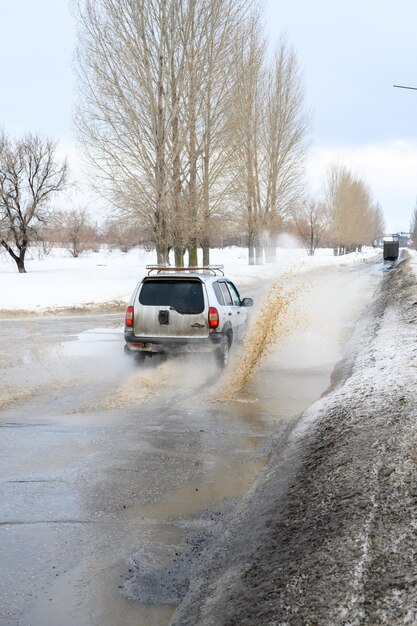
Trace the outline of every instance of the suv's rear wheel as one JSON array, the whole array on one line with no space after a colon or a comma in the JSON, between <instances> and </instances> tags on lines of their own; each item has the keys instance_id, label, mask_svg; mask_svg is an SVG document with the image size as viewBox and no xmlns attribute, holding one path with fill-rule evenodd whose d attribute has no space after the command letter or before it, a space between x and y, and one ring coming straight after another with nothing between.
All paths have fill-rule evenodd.
<instances>
[{"instance_id":1,"label":"suv's rear wheel","mask_svg":"<svg viewBox=\"0 0 417 626\"><path fill-rule=\"evenodd\" d=\"M134 357L135 361L137 364L141 364L144 362L145 358L145 353L141 351L135 351L134 353Z\"/></svg>"},{"instance_id":2,"label":"suv's rear wheel","mask_svg":"<svg viewBox=\"0 0 417 626\"><path fill-rule=\"evenodd\" d=\"M229 362L229 357L230 347L229 338L225 337L220 346L216 352L216 359L217 363L221 369L226 368Z\"/></svg>"}]
</instances>

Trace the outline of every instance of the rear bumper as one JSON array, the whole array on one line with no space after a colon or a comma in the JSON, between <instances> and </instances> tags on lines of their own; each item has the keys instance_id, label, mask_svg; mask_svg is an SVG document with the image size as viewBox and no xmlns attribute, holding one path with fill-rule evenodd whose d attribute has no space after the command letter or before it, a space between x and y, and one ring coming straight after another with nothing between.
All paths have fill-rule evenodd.
<instances>
[{"instance_id":1,"label":"rear bumper","mask_svg":"<svg viewBox=\"0 0 417 626\"><path fill-rule=\"evenodd\" d=\"M135 336L133 333L125 331L124 335L127 351L139 351L155 353L172 353L205 352L210 352L220 345L224 337L222 333L210 333L208 337L200 338L190 338L180 339L176 337L172 338L168 337L147 337Z\"/></svg>"}]
</instances>

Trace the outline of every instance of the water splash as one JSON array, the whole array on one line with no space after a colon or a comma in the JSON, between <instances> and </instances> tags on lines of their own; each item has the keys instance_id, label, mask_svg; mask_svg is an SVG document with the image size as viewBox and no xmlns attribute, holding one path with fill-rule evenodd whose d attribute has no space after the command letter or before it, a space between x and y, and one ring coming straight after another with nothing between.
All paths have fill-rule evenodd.
<instances>
[{"instance_id":1,"label":"water splash","mask_svg":"<svg viewBox=\"0 0 417 626\"><path fill-rule=\"evenodd\" d=\"M298 289L286 290L284 286L284 279L273 285L270 289L259 313L253 321L245 338L243 353L232 370L229 371L224 385L217 397L217 401L224 402L236 399L239 394L246 390L249 383L253 378L257 369L262 361L280 337L284 336L294 324L294 317L290 320L288 314L289 307L293 304Z\"/></svg>"},{"instance_id":2,"label":"water splash","mask_svg":"<svg viewBox=\"0 0 417 626\"><path fill-rule=\"evenodd\" d=\"M2 390L0 394L0 410L4 410L20 402L22 402L30 398L34 395L34 389L17 389L10 385L5 385Z\"/></svg>"},{"instance_id":3,"label":"water splash","mask_svg":"<svg viewBox=\"0 0 417 626\"><path fill-rule=\"evenodd\" d=\"M104 403L103 408L108 409L115 409L135 404L153 396L163 388L170 384L175 376L175 371L172 362L166 362L159 365L155 368L151 368L145 371L138 372L129 377L126 381L117 387L110 398Z\"/></svg>"}]
</instances>

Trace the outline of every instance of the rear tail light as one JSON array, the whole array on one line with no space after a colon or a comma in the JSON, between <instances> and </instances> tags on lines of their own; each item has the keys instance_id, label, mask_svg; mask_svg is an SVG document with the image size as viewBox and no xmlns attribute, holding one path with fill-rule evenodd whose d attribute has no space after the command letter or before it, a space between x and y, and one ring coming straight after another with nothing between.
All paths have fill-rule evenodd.
<instances>
[{"instance_id":1,"label":"rear tail light","mask_svg":"<svg viewBox=\"0 0 417 626\"><path fill-rule=\"evenodd\" d=\"M126 312L125 319L125 323L126 327L133 327L134 319L134 310L133 306L128 306Z\"/></svg>"},{"instance_id":2,"label":"rear tail light","mask_svg":"<svg viewBox=\"0 0 417 626\"><path fill-rule=\"evenodd\" d=\"M218 310L214 307L210 307L209 310L208 320L209 322L209 328L214 329L218 327L219 325L219 315Z\"/></svg>"}]
</instances>

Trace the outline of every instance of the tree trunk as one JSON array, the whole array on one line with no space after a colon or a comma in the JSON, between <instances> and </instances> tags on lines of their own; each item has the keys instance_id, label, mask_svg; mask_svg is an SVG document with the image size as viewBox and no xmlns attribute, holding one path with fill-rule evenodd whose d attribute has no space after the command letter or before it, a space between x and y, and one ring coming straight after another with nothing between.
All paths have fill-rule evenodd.
<instances>
[{"instance_id":1,"label":"tree trunk","mask_svg":"<svg viewBox=\"0 0 417 626\"><path fill-rule=\"evenodd\" d=\"M208 266L210 263L210 247L209 243L205 240L204 239L202 247L203 251L203 266Z\"/></svg>"},{"instance_id":2,"label":"tree trunk","mask_svg":"<svg viewBox=\"0 0 417 626\"><path fill-rule=\"evenodd\" d=\"M268 240L267 244L265 248L265 259L267 263L275 263L277 259L276 248L275 244L274 246L273 238L269 237Z\"/></svg>"},{"instance_id":3,"label":"tree trunk","mask_svg":"<svg viewBox=\"0 0 417 626\"><path fill-rule=\"evenodd\" d=\"M167 247L165 246L157 245L156 249L157 255L157 264L160 265L169 265L169 251Z\"/></svg>"},{"instance_id":4,"label":"tree trunk","mask_svg":"<svg viewBox=\"0 0 417 626\"><path fill-rule=\"evenodd\" d=\"M189 266L197 266L197 234L198 222L197 199L197 146L195 106L193 100L192 101L193 113L191 118L190 125L189 158L190 163L189 186L189 218L190 229L188 250L189 256Z\"/></svg>"},{"instance_id":5,"label":"tree trunk","mask_svg":"<svg viewBox=\"0 0 417 626\"><path fill-rule=\"evenodd\" d=\"M155 218L155 239L156 243L158 264L169 264L168 241L168 229L166 211L166 189L167 167L166 161L165 110L164 75L165 73L163 47L164 43L161 39L158 55L158 70L156 104L155 139L155 151L156 155L155 164L155 193L156 197ZM166 2L162 2L163 16L162 37L166 37Z\"/></svg>"},{"instance_id":6,"label":"tree trunk","mask_svg":"<svg viewBox=\"0 0 417 626\"><path fill-rule=\"evenodd\" d=\"M309 255L312 256L314 255L315 248L314 243L314 234L312 226L311 228L310 234L309 249Z\"/></svg>"},{"instance_id":7,"label":"tree trunk","mask_svg":"<svg viewBox=\"0 0 417 626\"><path fill-rule=\"evenodd\" d=\"M197 267L198 265L198 256L197 245L195 241L194 241L188 250L189 262L189 267Z\"/></svg>"},{"instance_id":8,"label":"tree trunk","mask_svg":"<svg viewBox=\"0 0 417 626\"><path fill-rule=\"evenodd\" d=\"M249 232L248 237L248 241L247 245L248 249L248 264L250 265L254 265L256 260L255 257L255 251L254 238L253 233Z\"/></svg>"},{"instance_id":9,"label":"tree trunk","mask_svg":"<svg viewBox=\"0 0 417 626\"><path fill-rule=\"evenodd\" d=\"M0 240L0 244L10 255L16 263L19 273L26 273L25 264L24 265L25 256L27 249L28 242L26 240L23 247L19 246L19 250L20 254L19 253L19 257L8 244L5 240Z\"/></svg>"},{"instance_id":10,"label":"tree trunk","mask_svg":"<svg viewBox=\"0 0 417 626\"><path fill-rule=\"evenodd\" d=\"M247 187L247 204L248 248L248 261L249 265L254 265L256 262L255 242L256 244L256 219L254 214L256 209L256 207L253 201L254 196L253 185L253 176L251 152L250 146L250 142L248 139L248 144L246 148L246 155L247 179L246 183Z\"/></svg>"},{"instance_id":11,"label":"tree trunk","mask_svg":"<svg viewBox=\"0 0 417 626\"><path fill-rule=\"evenodd\" d=\"M260 265L264 264L263 263L263 248L259 240L259 238L258 236L255 248L256 256L256 263Z\"/></svg>"},{"instance_id":12,"label":"tree trunk","mask_svg":"<svg viewBox=\"0 0 417 626\"><path fill-rule=\"evenodd\" d=\"M201 243L203 251L203 266L208 266L210 263L210 239L209 235L210 229L210 207L209 184L209 168L210 164L209 159L209 143L207 140L206 151L203 160L203 235Z\"/></svg>"},{"instance_id":13,"label":"tree trunk","mask_svg":"<svg viewBox=\"0 0 417 626\"><path fill-rule=\"evenodd\" d=\"M184 251L182 247L176 246L174 248L175 262L175 266L178 267L184 267Z\"/></svg>"},{"instance_id":14,"label":"tree trunk","mask_svg":"<svg viewBox=\"0 0 417 626\"><path fill-rule=\"evenodd\" d=\"M20 256L15 258L15 259L19 273L26 273L25 264L24 265L25 252L23 251Z\"/></svg>"},{"instance_id":15,"label":"tree trunk","mask_svg":"<svg viewBox=\"0 0 417 626\"><path fill-rule=\"evenodd\" d=\"M249 205L248 210L248 261L249 265L254 265L256 261L255 254L255 240L253 220L253 216L251 207Z\"/></svg>"},{"instance_id":16,"label":"tree trunk","mask_svg":"<svg viewBox=\"0 0 417 626\"><path fill-rule=\"evenodd\" d=\"M172 152L173 156L172 161L173 211L173 224L172 231L174 243L175 261L175 267L184 267L184 248L185 244L184 229L184 218L181 214L182 206L181 163L180 159L179 134L179 107L177 77L175 71L175 67L174 48L172 48L171 57L171 80L170 84L171 90L171 105L173 113L171 126ZM171 12L171 38L174 42L174 14ZM172 12L174 4L171 9Z\"/></svg>"}]
</instances>

